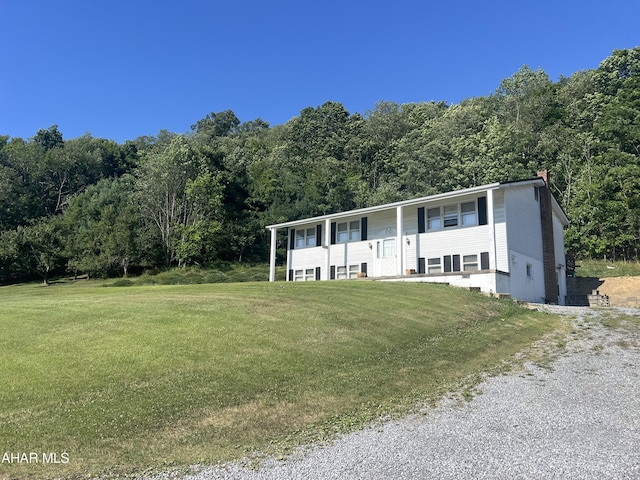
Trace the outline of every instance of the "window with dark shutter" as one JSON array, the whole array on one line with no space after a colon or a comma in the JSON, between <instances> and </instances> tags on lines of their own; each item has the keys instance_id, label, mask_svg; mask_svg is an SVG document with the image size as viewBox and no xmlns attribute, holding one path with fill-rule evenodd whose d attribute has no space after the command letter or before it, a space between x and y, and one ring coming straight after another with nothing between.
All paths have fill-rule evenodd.
<instances>
[{"instance_id":1,"label":"window with dark shutter","mask_svg":"<svg viewBox=\"0 0 640 480\"><path fill-rule=\"evenodd\" d=\"M316 246L322 246L322 226L320 223L316 228Z\"/></svg>"},{"instance_id":2,"label":"window with dark shutter","mask_svg":"<svg viewBox=\"0 0 640 480\"><path fill-rule=\"evenodd\" d=\"M316 267L315 270L315 280L321 280L321 267Z\"/></svg>"},{"instance_id":3,"label":"window with dark shutter","mask_svg":"<svg viewBox=\"0 0 640 480\"><path fill-rule=\"evenodd\" d=\"M289 281L293 281L294 279L294 271L295 270L291 269L289 271Z\"/></svg>"},{"instance_id":4,"label":"window with dark shutter","mask_svg":"<svg viewBox=\"0 0 640 480\"><path fill-rule=\"evenodd\" d=\"M461 270L460 259L460 255L453 255L453 271L456 272L460 271Z\"/></svg>"},{"instance_id":5,"label":"window with dark shutter","mask_svg":"<svg viewBox=\"0 0 640 480\"><path fill-rule=\"evenodd\" d=\"M331 244L336 244L336 234L337 226L336 222L332 222L331 225L331 240L330 238Z\"/></svg>"},{"instance_id":6,"label":"window with dark shutter","mask_svg":"<svg viewBox=\"0 0 640 480\"><path fill-rule=\"evenodd\" d=\"M331 265L330 268L330 278L331 280L335 280L336 278L336 267L335 265Z\"/></svg>"},{"instance_id":7,"label":"window with dark shutter","mask_svg":"<svg viewBox=\"0 0 640 480\"><path fill-rule=\"evenodd\" d=\"M295 247L295 229L291 229L290 231L289 246L290 250L293 250Z\"/></svg>"},{"instance_id":8,"label":"window with dark shutter","mask_svg":"<svg viewBox=\"0 0 640 480\"><path fill-rule=\"evenodd\" d=\"M367 231L368 221L367 217L363 217L361 220L361 239L362 241L367 240Z\"/></svg>"}]
</instances>

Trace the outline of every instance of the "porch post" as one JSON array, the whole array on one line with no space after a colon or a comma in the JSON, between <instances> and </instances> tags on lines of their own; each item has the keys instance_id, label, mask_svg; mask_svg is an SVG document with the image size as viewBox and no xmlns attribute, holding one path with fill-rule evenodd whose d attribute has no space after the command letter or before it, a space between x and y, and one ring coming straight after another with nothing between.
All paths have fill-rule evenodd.
<instances>
[{"instance_id":1,"label":"porch post","mask_svg":"<svg viewBox=\"0 0 640 480\"><path fill-rule=\"evenodd\" d=\"M277 227L271 227L270 230L271 234L270 255L269 281L274 283L275 279L275 274L276 252L276 239Z\"/></svg>"},{"instance_id":2,"label":"porch post","mask_svg":"<svg viewBox=\"0 0 640 480\"><path fill-rule=\"evenodd\" d=\"M323 246L325 250L325 264L324 275L321 277L325 280L330 280L330 272L331 266L330 260L331 238L331 220L327 218L325 221L324 233L325 232L324 238L324 242Z\"/></svg>"},{"instance_id":3,"label":"porch post","mask_svg":"<svg viewBox=\"0 0 640 480\"><path fill-rule=\"evenodd\" d=\"M403 275L403 270L404 248L402 240L403 238L402 231L403 233L403 209L401 205L396 208L396 275Z\"/></svg>"}]
</instances>

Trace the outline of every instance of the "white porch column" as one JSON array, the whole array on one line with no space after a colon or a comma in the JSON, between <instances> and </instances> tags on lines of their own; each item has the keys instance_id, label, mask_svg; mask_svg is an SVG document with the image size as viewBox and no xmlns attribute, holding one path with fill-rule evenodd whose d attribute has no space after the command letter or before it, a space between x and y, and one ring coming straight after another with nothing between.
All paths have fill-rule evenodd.
<instances>
[{"instance_id":1,"label":"white porch column","mask_svg":"<svg viewBox=\"0 0 640 480\"><path fill-rule=\"evenodd\" d=\"M487 190L487 221L489 228L489 233L490 237L489 242L489 268L495 270L497 269L496 246L495 222L494 215L494 201L493 190Z\"/></svg>"},{"instance_id":2,"label":"white porch column","mask_svg":"<svg viewBox=\"0 0 640 480\"><path fill-rule=\"evenodd\" d=\"M325 231L323 247L325 250L325 269L322 279L326 280L330 280L330 261L331 239L331 220L326 218L325 223L324 231Z\"/></svg>"},{"instance_id":3,"label":"white porch column","mask_svg":"<svg viewBox=\"0 0 640 480\"><path fill-rule=\"evenodd\" d=\"M269 229L271 233L270 254L270 258L269 281L274 283L275 279L275 274L276 252L276 238L277 228L273 227Z\"/></svg>"},{"instance_id":4,"label":"white porch column","mask_svg":"<svg viewBox=\"0 0 640 480\"><path fill-rule=\"evenodd\" d=\"M401 205L396 208L396 275L403 275L403 270L404 248L402 240L403 238L402 231L403 233L403 209Z\"/></svg>"}]
</instances>

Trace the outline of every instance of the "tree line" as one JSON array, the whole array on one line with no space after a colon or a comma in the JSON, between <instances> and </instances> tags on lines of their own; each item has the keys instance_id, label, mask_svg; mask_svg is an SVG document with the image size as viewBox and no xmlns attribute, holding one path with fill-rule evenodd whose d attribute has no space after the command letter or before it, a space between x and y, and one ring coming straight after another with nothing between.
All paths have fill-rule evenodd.
<instances>
[{"instance_id":1,"label":"tree line","mask_svg":"<svg viewBox=\"0 0 640 480\"><path fill-rule=\"evenodd\" d=\"M0 137L0 281L8 282L39 273L46 280L53 271L105 276L174 266L209 265L222 261L266 262L268 251L264 225L438 193L482 184L533 177L538 169L550 170L553 192L572 223L566 231L566 247L580 258L639 259L640 238L640 47L626 50L616 50L595 69L577 72L554 83L545 72L525 66L503 81L492 94L452 104L441 102L408 103L379 102L366 114L349 113L342 104L331 101L317 107L307 107L287 123L273 127L260 119L242 123L231 110L210 114L195 123L187 134L167 132L120 143L88 135L66 140L55 124L27 139Z\"/></svg>"}]
</instances>

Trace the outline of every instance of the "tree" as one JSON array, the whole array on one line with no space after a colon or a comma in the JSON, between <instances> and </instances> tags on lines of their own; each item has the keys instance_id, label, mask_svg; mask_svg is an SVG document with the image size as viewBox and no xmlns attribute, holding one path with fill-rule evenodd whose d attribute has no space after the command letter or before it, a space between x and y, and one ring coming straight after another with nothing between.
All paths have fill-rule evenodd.
<instances>
[{"instance_id":1,"label":"tree","mask_svg":"<svg viewBox=\"0 0 640 480\"><path fill-rule=\"evenodd\" d=\"M185 136L176 136L165 149L157 152L150 152L143 158L140 166L136 173L136 192L143 220L157 234L164 253L164 261L167 266L177 261L181 266L192 257L195 243L200 239L213 233L218 212L217 206L220 202L220 188L217 175L209 170L206 159Z\"/></svg>"}]
</instances>

